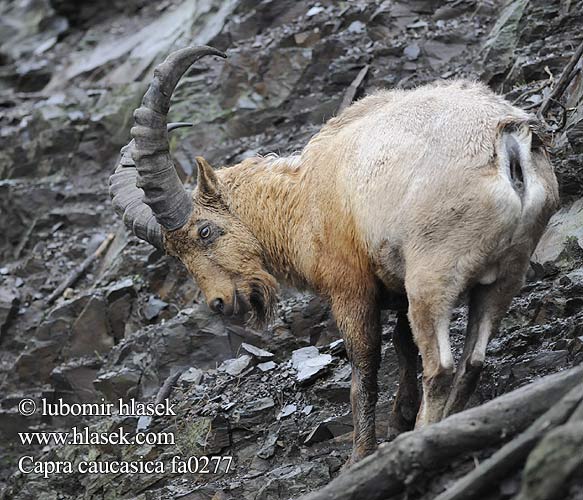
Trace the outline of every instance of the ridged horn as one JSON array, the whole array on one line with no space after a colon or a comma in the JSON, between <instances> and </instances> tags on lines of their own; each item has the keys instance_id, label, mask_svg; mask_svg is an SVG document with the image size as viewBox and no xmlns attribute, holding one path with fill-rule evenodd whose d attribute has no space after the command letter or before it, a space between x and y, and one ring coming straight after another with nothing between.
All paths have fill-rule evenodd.
<instances>
[{"instance_id":1,"label":"ridged horn","mask_svg":"<svg viewBox=\"0 0 583 500\"><path fill-rule=\"evenodd\" d=\"M115 171L109 180L109 190L114 210L121 217L125 224L137 237L150 243L159 249L163 249L162 229L155 217L150 207L143 202L144 191L136 186L138 174L132 155L135 148L135 141L133 140L121 149L121 156ZM189 127L194 124L180 122L168 124L167 128L168 132L183 127Z\"/></svg>"},{"instance_id":2,"label":"ridged horn","mask_svg":"<svg viewBox=\"0 0 583 500\"><path fill-rule=\"evenodd\" d=\"M163 248L162 228L169 231L179 229L188 221L192 208L191 198L184 188L177 174L169 151L168 132L175 128L191 125L180 123L167 125L167 115L172 94L181 77L194 62L207 55L214 55L226 58L225 54L211 47L201 46L182 49L170 54L165 61L154 70L153 80L143 98L141 106L134 113L135 126L131 130L132 140L122 151L121 159L115 172L110 179L110 192L115 210L121 214L125 223L138 237L147 241L159 248Z\"/></svg>"},{"instance_id":3,"label":"ridged horn","mask_svg":"<svg viewBox=\"0 0 583 500\"><path fill-rule=\"evenodd\" d=\"M138 173L137 186L145 191L143 201L151 208L158 222L167 230L174 230L183 226L188 220L192 209L190 196L184 188L176 172L169 148L166 120L172 94L179 80L192 64L204 56L209 55L226 56L221 51L205 46L181 49L169 55L167 59L154 70L153 80L143 98L141 107L134 112L135 125L130 132L136 144L132 154Z\"/></svg>"}]
</instances>

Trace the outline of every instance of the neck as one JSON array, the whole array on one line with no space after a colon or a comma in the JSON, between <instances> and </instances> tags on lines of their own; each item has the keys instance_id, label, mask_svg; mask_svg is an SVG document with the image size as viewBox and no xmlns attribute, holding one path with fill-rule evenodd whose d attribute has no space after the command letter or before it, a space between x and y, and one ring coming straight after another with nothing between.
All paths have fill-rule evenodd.
<instances>
[{"instance_id":1,"label":"neck","mask_svg":"<svg viewBox=\"0 0 583 500\"><path fill-rule=\"evenodd\" d=\"M276 278L284 280L295 286L304 287L310 280L310 269L309 254L310 242L309 197L301 193L306 184L300 182L301 171L298 167L300 157L278 158L250 158L233 167L217 171L223 184L229 209L251 230L264 249L266 267Z\"/></svg>"}]
</instances>

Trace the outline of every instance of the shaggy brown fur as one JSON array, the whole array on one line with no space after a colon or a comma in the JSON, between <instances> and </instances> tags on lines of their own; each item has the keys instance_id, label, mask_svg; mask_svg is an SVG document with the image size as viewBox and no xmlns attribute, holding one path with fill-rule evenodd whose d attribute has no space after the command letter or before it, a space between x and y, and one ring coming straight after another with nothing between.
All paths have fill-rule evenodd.
<instances>
[{"instance_id":1,"label":"shaggy brown fur","mask_svg":"<svg viewBox=\"0 0 583 500\"><path fill-rule=\"evenodd\" d=\"M250 313L255 321L267 320L275 304L277 279L328 296L353 368L351 397L354 421L354 448L351 462L361 458L376 448L374 415L377 392L377 372L380 361L380 309L386 292L407 295L408 317L401 311L394 339L400 363L400 385L391 419L393 433L434 422L462 408L476 385L488 338L494 333L513 295L519 290L533 250L558 202L557 183L545 151L531 145L530 117L481 85L463 80L422 87L412 91L381 91L356 103L324 126L299 155L286 158L251 158L235 166L215 171L201 158L192 216L184 228L164 234L167 251L181 259L202 289L211 308L228 315ZM456 373L449 343L448 325L452 309L461 295L469 292L470 312L466 350ZM423 369L423 398L420 410L416 382L417 348L421 354Z\"/></svg>"}]
</instances>

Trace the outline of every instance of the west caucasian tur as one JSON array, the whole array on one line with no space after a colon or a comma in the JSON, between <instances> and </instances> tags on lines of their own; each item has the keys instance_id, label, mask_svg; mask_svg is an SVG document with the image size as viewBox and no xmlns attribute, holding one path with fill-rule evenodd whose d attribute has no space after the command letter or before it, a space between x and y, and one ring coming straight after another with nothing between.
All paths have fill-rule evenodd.
<instances>
[{"instance_id":1,"label":"west caucasian tur","mask_svg":"<svg viewBox=\"0 0 583 500\"><path fill-rule=\"evenodd\" d=\"M351 399L354 423L354 445L350 464L371 453L376 448L375 409L381 341L380 312L390 298L403 297L394 338L400 365L400 382L391 418L392 433L423 426L464 408L477 383L489 338L495 333L513 297L521 287L531 255L558 202L557 182L546 152L538 136L535 117L515 107L479 83L464 80L444 81L410 90L384 90L363 98L326 123L298 155L283 158L254 156L232 167L215 170L199 156L197 189L188 194L177 176L169 150L167 118L172 92L185 71L202 56L226 56L211 47L189 47L173 53L155 71L153 80L134 116L133 139L122 151L121 160L110 182L113 205L136 235L181 260L199 285L211 309L226 316L244 315L257 325L268 320L276 302L277 280L327 296L345 342L352 369ZM460 297L469 298L469 317L464 352L456 370L450 348L449 319ZM419 403L416 374L418 351L423 365L422 397Z\"/></svg>"}]
</instances>

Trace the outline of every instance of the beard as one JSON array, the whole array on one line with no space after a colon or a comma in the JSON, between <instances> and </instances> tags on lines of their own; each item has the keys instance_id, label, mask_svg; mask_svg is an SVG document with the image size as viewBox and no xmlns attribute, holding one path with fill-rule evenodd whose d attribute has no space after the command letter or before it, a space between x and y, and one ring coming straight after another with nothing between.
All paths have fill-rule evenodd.
<instances>
[{"instance_id":1,"label":"beard","mask_svg":"<svg viewBox=\"0 0 583 500\"><path fill-rule=\"evenodd\" d=\"M274 277L265 271L254 275L245 285L239 289L243 292L241 297L238 293L239 300L245 302L248 309L248 316L246 320L247 325L256 329L262 329L273 319L278 300L277 289L277 283Z\"/></svg>"}]
</instances>

